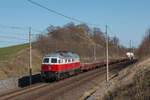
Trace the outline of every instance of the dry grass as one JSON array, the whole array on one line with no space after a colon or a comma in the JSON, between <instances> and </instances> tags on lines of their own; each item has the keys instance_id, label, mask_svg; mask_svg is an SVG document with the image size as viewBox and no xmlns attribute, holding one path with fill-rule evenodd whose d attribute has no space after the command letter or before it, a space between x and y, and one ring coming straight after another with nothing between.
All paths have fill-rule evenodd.
<instances>
[{"instance_id":1,"label":"dry grass","mask_svg":"<svg viewBox=\"0 0 150 100\"><path fill-rule=\"evenodd\" d=\"M9 58L9 60L0 61L0 79L2 79L10 77L19 76L23 75L28 74L29 70L29 50L27 47L19 51L15 54L14 53L13 57ZM40 52L34 49L32 51L33 62L32 60L33 73L38 72L39 72L41 68L40 69L41 61L42 57Z\"/></svg>"},{"instance_id":2,"label":"dry grass","mask_svg":"<svg viewBox=\"0 0 150 100\"><path fill-rule=\"evenodd\" d=\"M119 73L119 77L118 77L113 81L111 86L107 89L102 97L100 97L100 100L102 99L107 100L149 100L150 98L150 67L150 59L147 59L133 66L131 66L123 70Z\"/></svg>"}]
</instances>

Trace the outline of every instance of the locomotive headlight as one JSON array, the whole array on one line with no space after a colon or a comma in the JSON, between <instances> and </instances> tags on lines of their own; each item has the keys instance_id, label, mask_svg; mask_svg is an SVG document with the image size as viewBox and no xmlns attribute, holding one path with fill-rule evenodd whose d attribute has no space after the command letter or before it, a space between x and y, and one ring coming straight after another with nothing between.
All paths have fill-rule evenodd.
<instances>
[{"instance_id":1,"label":"locomotive headlight","mask_svg":"<svg viewBox=\"0 0 150 100\"><path fill-rule=\"evenodd\" d=\"M51 70L51 66L49 65L48 64L48 69Z\"/></svg>"}]
</instances>

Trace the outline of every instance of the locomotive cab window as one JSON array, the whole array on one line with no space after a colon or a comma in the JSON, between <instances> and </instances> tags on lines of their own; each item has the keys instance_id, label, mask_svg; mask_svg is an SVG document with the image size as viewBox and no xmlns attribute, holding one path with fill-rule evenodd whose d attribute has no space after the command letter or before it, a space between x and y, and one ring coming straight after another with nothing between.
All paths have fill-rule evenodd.
<instances>
[{"instance_id":1,"label":"locomotive cab window","mask_svg":"<svg viewBox=\"0 0 150 100\"><path fill-rule=\"evenodd\" d=\"M43 63L49 63L49 58L44 58L43 61Z\"/></svg>"},{"instance_id":2,"label":"locomotive cab window","mask_svg":"<svg viewBox=\"0 0 150 100\"><path fill-rule=\"evenodd\" d=\"M51 58L51 63L57 63L57 58Z\"/></svg>"}]
</instances>

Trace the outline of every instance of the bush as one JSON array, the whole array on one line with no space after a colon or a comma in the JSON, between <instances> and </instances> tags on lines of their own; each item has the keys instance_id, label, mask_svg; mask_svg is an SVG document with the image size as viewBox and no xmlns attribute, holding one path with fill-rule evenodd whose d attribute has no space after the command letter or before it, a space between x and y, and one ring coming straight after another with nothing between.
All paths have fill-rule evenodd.
<instances>
[{"instance_id":1,"label":"bush","mask_svg":"<svg viewBox=\"0 0 150 100\"><path fill-rule=\"evenodd\" d=\"M150 56L150 29L148 29L148 30L145 37L144 37L142 42L139 47L137 51L137 55L141 58L145 57Z\"/></svg>"},{"instance_id":2,"label":"bush","mask_svg":"<svg viewBox=\"0 0 150 100\"><path fill-rule=\"evenodd\" d=\"M107 95L104 96L104 100L150 100L150 70L144 70L146 71L141 71L137 72L135 78L134 76L134 80L133 83L129 84L128 85L117 88L114 90L110 92L110 90Z\"/></svg>"}]
</instances>

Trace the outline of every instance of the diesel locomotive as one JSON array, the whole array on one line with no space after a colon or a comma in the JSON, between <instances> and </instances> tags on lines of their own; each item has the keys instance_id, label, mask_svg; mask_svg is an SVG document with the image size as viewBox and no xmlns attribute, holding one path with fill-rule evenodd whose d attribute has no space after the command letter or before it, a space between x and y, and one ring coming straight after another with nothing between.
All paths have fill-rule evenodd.
<instances>
[{"instance_id":1,"label":"diesel locomotive","mask_svg":"<svg viewBox=\"0 0 150 100\"><path fill-rule=\"evenodd\" d=\"M41 76L42 80L46 80L53 79L60 80L60 79L68 76L74 74L78 73L80 70L80 59L78 55L76 53L64 51L56 51L45 55L43 58L42 64L41 67Z\"/></svg>"}]
</instances>

